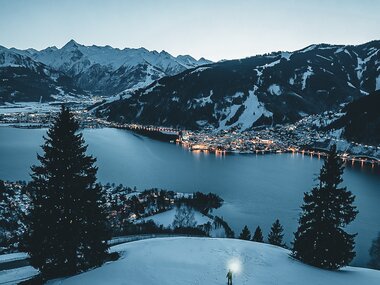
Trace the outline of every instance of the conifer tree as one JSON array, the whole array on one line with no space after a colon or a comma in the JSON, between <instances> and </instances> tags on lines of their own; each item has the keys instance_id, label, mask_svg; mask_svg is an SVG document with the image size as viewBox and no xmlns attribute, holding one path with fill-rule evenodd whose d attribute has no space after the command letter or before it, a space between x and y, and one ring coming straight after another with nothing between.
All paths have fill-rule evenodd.
<instances>
[{"instance_id":1,"label":"conifer tree","mask_svg":"<svg viewBox=\"0 0 380 285\"><path fill-rule=\"evenodd\" d=\"M283 242L283 228L280 223L279 220L280 219L276 219L271 228L271 230L268 236L268 242L271 244L284 247L285 245Z\"/></svg>"},{"instance_id":2,"label":"conifer tree","mask_svg":"<svg viewBox=\"0 0 380 285\"><path fill-rule=\"evenodd\" d=\"M252 238L252 241L259 242L263 242L263 236L262 231L259 225L256 229Z\"/></svg>"},{"instance_id":3,"label":"conifer tree","mask_svg":"<svg viewBox=\"0 0 380 285\"><path fill-rule=\"evenodd\" d=\"M251 235L250 231L247 226L248 225L245 225L240 234L239 239L245 240L249 240L251 239Z\"/></svg>"},{"instance_id":4,"label":"conifer tree","mask_svg":"<svg viewBox=\"0 0 380 285\"><path fill-rule=\"evenodd\" d=\"M370 268L376 269L380 269L380 232L375 240L373 240L372 245L369 252L370 254L370 259L371 257L369 264L368 264Z\"/></svg>"},{"instance_id":5,"label":"conifer tree","mask_svg":"<svg viewBox=\"0 0 380 285\"><path fill-rule=\"evenodd\" d=\"M94 165L96 159L85 154L87 147L81 134L77 134L79 126L68 109L63 106L53 125L48 131L42 148L44 152L42 156L37 155L41 165L32 166L32 179L30 186L32 197L28 235L26 241L26 246L31 258L31 264L40 270L44 278L69 275L85 270L92 267L101 265L107 256L109 235L106 226L106 214L102 204L103 197L100 186L96 182L97 169Z\"/></svg>"},{"instance_id":6,"label":"conifer tree","mask_svg":"<svg viewBox=\"0 0 380 285\"><path fill-rule=\"evenodd\" d=\"M3 180L0 180L0 201L2 201L3 200L5 196L6 188Z\"/></svg>"},{"instance_id":7,"label":"conifer tree","mask_svg":"<svg viewBox=\"0 0 380 285\"><path fill-rule=\"evenodd\" d=\"M313 188L310 193L305 193L303 206L301 206L302 212L299 222L299 226L293 243L293 256L306 263L319 267L329 269L336 269L349 264L351 260L355 257L354 247L355 243L354 238L357 234L348 234L342 229L354 220L357 214L356 208L353 204L355 196L344 187L339 186L343 180L342 176L344 167L343 162L339 157L334 144L331 148L318 177L319 185Z\"/></svg>"}]
</instances>

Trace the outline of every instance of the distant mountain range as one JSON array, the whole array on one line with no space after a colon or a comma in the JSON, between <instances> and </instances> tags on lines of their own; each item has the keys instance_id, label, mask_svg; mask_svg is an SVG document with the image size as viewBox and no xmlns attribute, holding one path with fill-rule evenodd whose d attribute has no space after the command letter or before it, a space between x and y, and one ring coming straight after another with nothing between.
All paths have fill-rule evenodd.
<instances>
[{"instance_id":1,"label":"distant mountain range","mask_svg":"<svg viewBox=\"0 0 380 285\"><path fill-rule=\"evenodd\" d=\"M237 60L223 61L189 69L173 76L161 78L150 85L123 96L118 100L101 105L97 110L97 114L114 121L182 127L196 129L210 126L218 129L235 128L246 129L256 126L297 121L304 116L330 110L341 109L341 104L351 102L380 88L380 41L373 41L365 44L354 46L332 45L325 44L313 45L294 52L278 52Z\"/></svg>"},{"instance_id":2,"label":"distant mountain range","mask_svg":"<svg viewBox=\"0 0 380 285\"><path fill-rule=\"evenodd\" d=\"M174 75L192 68L212 62L205 59L196 60L188 55L182 55L175 57L164 51L149 51L143 48L135 49L119 49L110 47L88 46L81 45L72 40L60 49L52 47L39 51L33 49L21 50L13 48L8 49L0 45L0 102L29 101L37 101L41 99L46 101L61 97L95 95L112 96L124 91L125 92L143 87L162 77Z\"/></svg>"},{"instance_id":3,"label":"distant mountain range","mask_svg":"<svg viewBox=\"0 0 380 285\"><path fill-rule=\"evenodd\" d=\"M72 40L60 49L52 47L39 51L32 49L22 50L0 47L0 103L22 101L47 101L56 99L79 98L100 95L107 99L95 108L96 114L114 121L159 125L196 129L210 127L219 129L236 128L243 130L258 126L296 121L305 116L329 110L340 110L343 104L352 102L380 89L380 41L374 41L355 46L331 45L326 44L312 45L294 52L277 52L236 60L230 60L213 63L205 59L196 60L190 56L172 56L166 52L149 51L143 48L137 49L119 49L110 47L88 46L81 45ZM350 138L350 126L346 128L346 136ZM341 120L342 127L346 123Z\"/></svg>"}]
</instances>

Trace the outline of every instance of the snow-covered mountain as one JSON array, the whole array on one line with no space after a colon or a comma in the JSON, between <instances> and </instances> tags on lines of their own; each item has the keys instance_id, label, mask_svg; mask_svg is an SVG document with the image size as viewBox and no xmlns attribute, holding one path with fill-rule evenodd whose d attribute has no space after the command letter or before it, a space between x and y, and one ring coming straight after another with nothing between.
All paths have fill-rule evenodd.
<instances>
[{"instance_id":1,"label":"snow-covered mountain","mask_svg":"<svg viewBox=\"0 0 380 285\"><path fill-rule=\"evenodd\" d=\"M224 61L193 68L171 77L165 77L123 99L101 106L98 111L98 115L117 121L171 126L197 129L207 126L221 129L237 127L244 129L256 126L296 121L309 114L319 113L328 110L338 110L342 103L350 102L380 88L380 41L373 41L368 43L356 46L329 45L325 44L313 45L294 52L278 52L237 60Z\"/></svg>"},{"instance_id":2,"label":"snow-covered mountain","mask_svg":"<svg viewBox=\"0 0 380 285\"><path fill-rule=\"evenodd\" d=\"M58 96L72 95L76 96L85 94L82 90L75 88L73 80L64 74L42 63L36 61L29 57L26 53L22 53L0 46L0 102L29 101L49 100L53 97Z\"/></svg>"},{"instance_id":3,"label":"snow-covered mountain","mask_svg":"<svg viewBox=\"0 0 380 285\"><path fill-rule=\"evenodd\" d=\"M149 51L144 48L135 49L127 48L123 49L113 48L109 46L99 47L101 46L86 46L79 44L72 39L60 49L52 47L39 51L31 49L24 51L25 54L29 54L32 59L45 64L53 68L67 73L73 75L77 75L87 71L94 65L106 66L111 70L117 70L122 67L134 67L143 64L148 64L158 69L168 75L173 75L185 70L191 68L204 64L210 63L210 61L204 59L196 60L189 55L175 57L164 51L159 52L155 51Z\"/></svg>"},{"instance_id":4,"label":"snow-covered mountain","mask_svg":"<svg viewBox=\"0 0 380 285\"><path fill-rule=\"evenodd\" d=\"M155 51L149 51L143 48L135 49L126 48L124 49L113 48L109 46L84 46L72 40L60 49L54 47L50 47L40 51L34 49L20 50L14 48L8 49L1 47L0 52L0 68L30 68L33 66L42 66L51 73L60 74L67 77L72 85L79 90L85 90L88 94L110 96L115 95L126 90L134 90L148 85L154 81L165 76L174 75L184 71L187 69L210 63L210 61L204 59L196 60L188 55L175 57L164 51L159 52ZM17 85L12 87L17 92ZM0 90L0 98L4 96Z\"/></svg>"}]
</instances>

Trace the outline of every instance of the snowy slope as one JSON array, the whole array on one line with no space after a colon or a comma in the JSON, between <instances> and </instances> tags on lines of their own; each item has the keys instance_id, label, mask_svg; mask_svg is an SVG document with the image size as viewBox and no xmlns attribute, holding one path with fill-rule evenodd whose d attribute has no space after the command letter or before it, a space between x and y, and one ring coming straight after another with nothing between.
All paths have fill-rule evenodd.
<instances>
[{"instance_id":1,"label":"snowy slope","mask_svg":"<svg viewBox=\"0 0 380 285\"><path fill-rule=\"evenodd\" d=\"M11 262L21 260L23 260L29 257L27 253L23 252L15 252L17 253L4 254L0 255L0 263Z\"/></svg>"},{"instance_id":2,"label":"snowy slope","mask_svg":"<svg viewBox=\"0 0 380 285\"><path fill-rule=\"evenodd\" d=\"M39 64L35 62L31 59L28 57L8 49L2 46L0 46L0 67L27 67L36 70Z\"/></svg>"},{"instance_id":3,"label":"snowy slope","mask_svg":"<svg viewBox=\"0 0 380 285\"><path fill-rule=\"evenodd\" d=\"M29 266L26 266L22 267L13 269L5 270L0 271L0 284L4 284L10 285L17 284L22 281L30 279L30 278L39 274L39 271L34 268L35 267Z\"/></svg>"},{"instance_id":4,"label":"snowy slope","mask_svg":"<svg viewBox=\"0 0 380 285\"><path fill-rule=\"evenodd\" d=\"M112 250L122 252L122 256L118 261L112 262L94 270L73 277L47 282L51 285L111 284L115 285L120 284L146 285L157 284L163 285L214 284L226 284L226 274L231 263L240 264L240 270L233 275L234 284L245 285L259 284L264 285L295 285L300 284L317 285L356 285L360 284L371 285L379 284L380 276L380 271L351 267L347 267L336 272L318 269L301 263L289 257L289 251L281 248L265 244L233 239L186 238L164 238L147 240L123 244L113 247Z\"/></svg>"}]
</instances>

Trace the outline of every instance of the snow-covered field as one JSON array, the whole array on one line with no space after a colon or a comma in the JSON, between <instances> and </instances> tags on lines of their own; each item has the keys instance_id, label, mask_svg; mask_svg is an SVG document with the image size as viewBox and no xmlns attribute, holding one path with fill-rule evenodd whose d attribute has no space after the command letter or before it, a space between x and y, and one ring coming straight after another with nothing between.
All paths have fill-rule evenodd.
<instances>
[{"instance_id":1,"label":"snow-covered field","mask_svg":"<svg viewBox=\"0 0 380 285\"><path fill-rule=\"evenodd\" d=\"M59 104L56 105L52 105L48 103L28 102L17 102L17 103L10 104L12 103L7 103L4 105L0 105L0 114L5 114L26 113L33 113L40 112L42 113L57 112L61 109Z\"/></svg>"},{"instance_id":2,"label":"snow-covered field","mask_svg":"<svg viewBox=\"0 0 380 285\"><path fill-rule=\"evenodd\" d=\"M13 253L0 255L0 263L9 262L20 260L22 260L28 258L28 254L23 252L16 252L18 253Z\"/></svg>"},{"instance_id":3,"label":"snow-covered field","mask_svg":"<svg viewBox=\"0 0 380 285\"><path fill-rule=\"evenodd\" d=\"M23 266L25 267L15 268L17 269L4 270L0 271L0 284L10 284L17 284L22 281L27 280L34 276L39 274L39 271L34 268L35 267L29 266Z\"/></svg>"},{"instance_id":4,"label":"snow-covered field","mask_svg":"<svg viewBox=\"0 0 380 285\"><path fill-rule=\"evenodd\" d=\"M145 221L152 220L158 225L162 225L165 227L170 227L173 223L176 212L176 209L172 209L152 216L147 217L137 221L137 222L141 221ZM197 225L202 225L207 223L208 222L212 223L214 221L213 220L197 211L194 211L194 218Z\"/></svg>"},{"instance_id":5,"label":"snow-covered field","mask_svg":"<svg viewBox=\"0 0 380 285\"><path fill-rule=\"evenodd\" d=\"M232 239L190 238L179 237L145 240L123 244L112 247L112 250L121 252L122 256L118 261L108 263L97 269L65 279L55 280L47 283L51 285L114 284L148 285L157 284L163 285L214 284L226 284L226 274L232 262L240 268L233 276L233 284L288 285L306 284L311 285L356 285L361 284L365 285L380 284L380 271L353 267L347 267L338 271L321 270L301 263L289 257L289 251L281 248L265 244Z\"/></svg>"}]
</instances>

